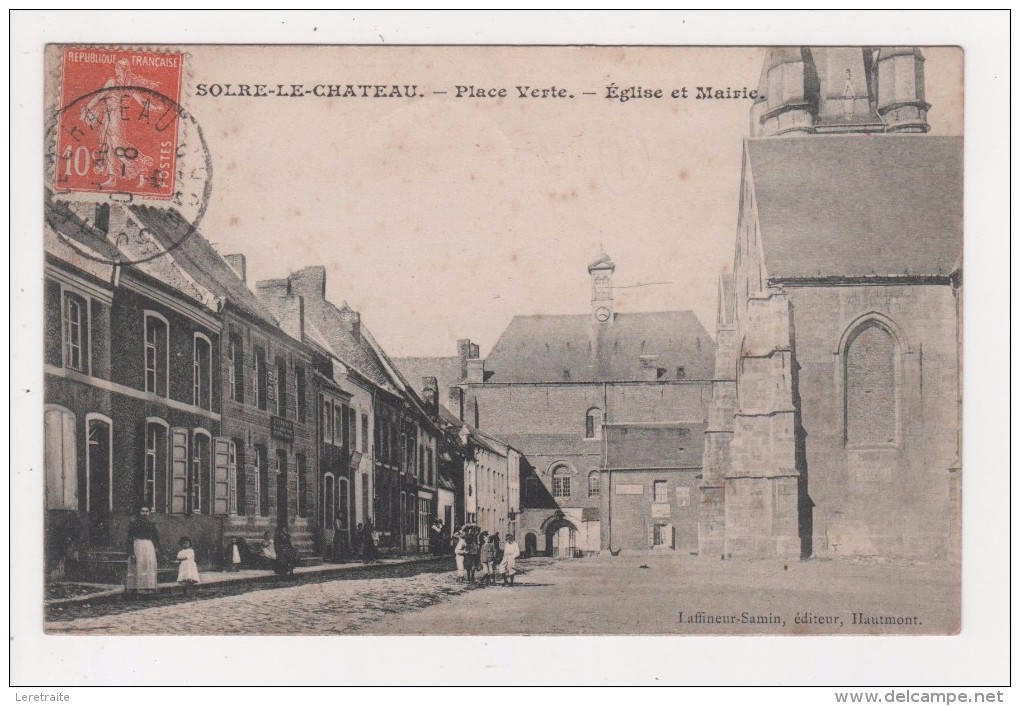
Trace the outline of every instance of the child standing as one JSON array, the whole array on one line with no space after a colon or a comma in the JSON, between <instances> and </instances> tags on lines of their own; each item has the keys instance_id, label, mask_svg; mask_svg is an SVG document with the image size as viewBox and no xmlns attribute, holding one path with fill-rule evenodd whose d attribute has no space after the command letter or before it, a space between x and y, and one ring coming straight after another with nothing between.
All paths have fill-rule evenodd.
<instances>
[{"instance_id":1,"label":"child standing","mask_svg":"<svg viewBox=\"0 0 1020 706\"><path fill-rule=\"evenodd\" d=\"M467 543L462 532L458 531L453 535L456 539L456 545L454 551L457 570L457 581L462 582L466 580L465 560L467 552Z\"/></svg>"},{"instance_id":2,"label":"child standing","mask_svg":"<svg viewBox=\"0 0 1020 706\"><path fill-rule=\"evenodd\" d=\"M232 572L238 572L240 567L241 561L240 551L237 538L231 538L230 543L230 563L231 561L230 570Z\"/></svg>"},{"instance_id":3,"label":"child standing","mask_svg":"<svg viewBox=\"0 0 1020 706\"><path fill-rule=\"evenodd\" d=\"M183 586L184 596L189 597L191 586L199 583L200 579L195 558L195 554L190 538L185 536L181 538L179 543L180 549L177 555L177 560L179 564L178 578L178 582Z\"/></svg>"},{"instance_id":4,"label":"child standing","mask_svg":"<svg viewBox=\"0 0 1020 706\"><path fill-rule=\"evenodd\" d=\"M495 558L496 554L494 542L493 543L494 535L488 535L480 550L480 559L482 566L483 582L491 585L495 583Z\"/></svg>"}]
</instances>

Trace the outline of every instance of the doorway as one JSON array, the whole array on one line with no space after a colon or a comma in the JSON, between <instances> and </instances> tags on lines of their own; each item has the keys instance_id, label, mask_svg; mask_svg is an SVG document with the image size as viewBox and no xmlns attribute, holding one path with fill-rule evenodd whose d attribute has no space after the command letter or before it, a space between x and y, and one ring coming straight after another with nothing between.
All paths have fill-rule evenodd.
<instances>
[{"instance_id":1,"label":"doorway","mask_svg":"<svg viewBox=\"0 0 1020 706\"><path fill-rule=\"evenodd\" d=\"M547 543L551 548L551 556L555 558L572 558L575 556L577 531L575 527L570 523L564 520L551 526L547 531Z\"/></svg>"},{"instance_id":2,"label":"doorway","mask_svg":"<svg viewBox=\"0 0 1020 706\"><path fill-rule=\"evenodd\" d=\"M530 532L525 535L524 541L525 547L524 551L526 556L531 557L537 555L537 536L533 533Z\"/></svg>"},{"instance_id":3,"label":"doorway","mask_svg":"<svg viewBox=\"0 0 1020 706\"><path fill-rule=\"evenodd\" d=\"M90 415L87 420L87 509L89 517L88 529L89 543L95 546L108 546L110 542L112 456L111 451L112 443L111 426L108 419Z\"/></svg>"},{"instance_id":4,"label":"doorway","mask_svg":"<svg viewBox=\"0 0 1020 706\"><path fill-rule=\"evenodd\" d=\"M277 452L277 518L278 526L285 527L288 525L288 469L287 452L280 448Z\"/></svg>"}]
</instances>

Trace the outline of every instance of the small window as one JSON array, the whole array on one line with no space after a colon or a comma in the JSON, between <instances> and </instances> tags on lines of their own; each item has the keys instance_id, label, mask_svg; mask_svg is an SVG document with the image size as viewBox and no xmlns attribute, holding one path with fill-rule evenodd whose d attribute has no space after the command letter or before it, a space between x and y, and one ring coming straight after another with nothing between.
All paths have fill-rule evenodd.
<instances>
[{"instance_id":1,"label":"small window","mask_svg":"<svg viewBox=\"0 0 1020 706\"><path fill-rule=\"evenodd\" d=\"M585 438L592 439L597 439L601 438L603 419L602 411L598 408L593 408L587 410L585 422Z\"/></svg>"},{"instance_id":2,"label":"small window","mask_svg":"<svg viewBox=\"0 0 1020 706\"><path fill-rule=\"evenodd\" d=\"M657 523L652 526L652 546L656 547L666 545L668 537L667 528L666 524Z\"/></svg>"},{"instance_id":3,"label":"small window","mask_svg":"<svg viewBox=\"0 0 1020 706\"><path fill-rule=\"evenodd\" d=\"M663 503L668 502L668 492L667 481L663 480L656 480L653 485L653 502L658 503Z\"/></svg>"},{"instance_id":4,"label":"small window","mask_svg":"<svg viewBox=\"0 0 1020 706\"><path fill-rule=\"evenodd\" d=\"M229 342L229 356L230 360L229 369L229 382L230 396L232 400L243 403L244 399L244 364L243 343L241 337L235 333L230 335Z\"/></svg>"},{"instance_id":5,"label":"small window","mask_svg":"<svg viewBox=\"0 0 1020 706\"><path fill-rule=\"evenodd\" d=\"M88 305L85 299L71 292L64 292L63 319L64 361L65 367L83 372L88 372L88 335L89 331L88 318Z\"/></svg>"},{"instance_id":6,"label":"small window","mask_svg":"<svg viewBox=\"0 0 1020 706\"><path fill-rule=\"evenodd\" d=\"M210 493L202 490L211 487L211 466L210 455L211 451L210 438L205 431L195 431L193 442L193 453L192 472L189 479L190 501L190 509L192 513L200 514L209 511Z\"/></svg>"},{"instance_id":7,"label":"small window","mask_svg":"<svg viewBox=\"0 0 1020 706\"><path fill-rule=\"evenodd\" d=\"M262 446L255 446L254 471L256 500L256 509L258 514L262 516L269 516L269 469L266 454L266 449Z\"/></svg>"},{"instance_id":8,"label":"small window","mask_svg":"<svg viewBox=\"0 0 1020 706\"><path fill-rule=\"evenodd\" d=\"M254 365L256 382L255 391L255 402L258 409L265 411L268 409L268 372L265 351L257 345L254 349Z\"/></svg>"},{"instance_id":9,"label":"small window","mask_svg":"<svg viewBox=\"0 0 1020 706\"><path fill-rule=\"evenodd\" d=\"M597 471L591 471L588 476L588 497L598 497L600 494L600 473Z\"/></svg>"},{"instance_id":10,"label":"small window","mask_svg":"<svg viewBox=\"0 0 1020 706\"><path fill-rule=\"evenodd\" d=\"M332 443L333 437L333 405L330 399L322 397L322 418L321 422L322 428L322 441L326 443Z\"/></svg>"},{"instance_id":11,"label":"small window","mask_svg":"<svg viewBox=\"0 0 1020 706\"><path fill-rule=\"evenodd\" d=\"M367 453L368 449L368 418L367 414L361 414L361 451Z\"/></svg>"},{"instance_id":12,"label":"small window","mask_svg":"<svg viewBox=\"0 0 1020 706\"><path fill-rule=\"evenodd\" d=\"M276 371L275 380L276 384L275 395L275 414L279 417L287 417L287 370L285 358L276 358Z\"/></svg>"},{"instance_id":13,"label":"small window","mask_svg":"<svg viewBox=\"0 0 1020 706\"><path fill-rule=\"evenodd\" d=\"M157 511L157 489L161 487L167 476L167 428L156 422L148 422L146 430L146 455L144 468L143 489L143 505L153 511Z\"/></svg>"},{"instance_id":14,"label":"small window","mask_svg":"<svg viewBox=\"0 0 1020 706\"><path fill-rule=\"evenodd\" d=\"M243 443L236 439L231 439L229 447L229 481L233 494L230 500L231 506L229 511L233 514L245 515L244 497L245 485L245 470L243 458Z\"/></svg>"},{"instance_id":15,"label":"small window","mask_svg":"<svg viewBox=\"0 0 1020 706\"><path fill-rule=\"evenodd\" d=\"M306 386L305 371L304 367L296 366L295 371L296 410L297 421L303 424L306 420Z\"/></svg>"},{"instance_id":16,"label":"small window","mask_svg":"<svg viewBox=\"0 0 1020 706\"><path fill-rule=\"evenodd\" d=\"M686 378L686 372L684 366L676 366L676 379L680 380Z\"/></svg>"},{"instance_id":17,"label":"small window","mask_svg":"<svg viewBox=\"0 0 1020 706\"><path fill-rule=\"evenodd\" d=\"M168 384L168 325L165 319L155 313L149 312L145 314L145 391L160 396L167 396Z\"/></svg>"},{"instance_id":18,"label":"small window","mask_svg":"<svg viewBox=\"0 0 1020 706\"><path fill-rule=\"evenodd\" d=\"M195 406L205 409L211 409L211 344L208 338L196 332L194 339L193 354L193 402Z\"/></svg>"}]
</instances>

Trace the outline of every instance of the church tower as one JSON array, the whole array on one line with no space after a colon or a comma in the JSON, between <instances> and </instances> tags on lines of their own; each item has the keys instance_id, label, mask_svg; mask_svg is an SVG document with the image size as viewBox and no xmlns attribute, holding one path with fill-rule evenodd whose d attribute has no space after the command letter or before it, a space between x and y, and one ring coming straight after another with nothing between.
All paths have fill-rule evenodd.
<instances>
[{"instance_id":1,"label":"church tower","mask_svg":"<svg viewBox=\"0 0 1020 706\"><path fill-rule=\"evenodd\" d=\"M930 106L924 100L923 56L917 47L785 47L769 49L764 63L756 99L751 109L751 137L791 136L809 134L833 134L899 132L927 132L926 112Z\"/></svg>"},{"instance_id":2,"label":"church tower","mask_svg":"<svg viewBox=\"0 0 1020 706\"><path fill-rule=\"evenodd\" d=\"M612 279L615 269L615 265L611 259L606 253L602 253L590 262L588 266L592 287L592 316L597 323L606 323L612 321L613 311L613 284Z\"/></svg>"}]
</instances>

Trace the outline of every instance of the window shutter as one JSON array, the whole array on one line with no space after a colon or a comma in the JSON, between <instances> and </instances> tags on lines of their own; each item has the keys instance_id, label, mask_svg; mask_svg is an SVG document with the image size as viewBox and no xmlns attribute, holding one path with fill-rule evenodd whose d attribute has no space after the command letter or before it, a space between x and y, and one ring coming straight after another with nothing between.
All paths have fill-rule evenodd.
<instances>
[{"instance_id":1,"label":"window shutter","mask_svg":"<svg viewBox=\"0 0 1020 706\"><path fill-rule=\"evenodd\" d=\"M45 412L44 437L44 463L46 471L46 509L77 510L77 459L75 437L76 420L74 416L62 410L49 410Z\"/></svg>"},{"instance_id":2,"label":"window shutter","mask_svg":"<svg viewBox=\"0 0 1020 706\"><path fill-rule=\"evenodd\" d=\"M671 549L675 549L675 526L671 523L665 526L664 531L665 532L664 543L667 547Z\"/></svg>"},{"instance_id":3,"label":"window shutter","mask_svg":"<svg viewBox=\"0 0 1020 706\"><path fill-rule=\"evenodd\" d=\"M654 545L654 524L649 524L647 528L648 538L648 547L653 549Z\"/></svg>"},{"instance_id":4,"label":"window shutter","mask_svg":"<svg viewBox=\"0 0 1020 706\"><path fill-rule=\"evenodd\" d=\"M229 459L230 453L230 440L222 438L215 438L215 444L212 498L213 496L212 513L221 515L228 514L229 510L228 499L229 499L230 479Z\"/></svg>"},{"instance_id":5,"label":"window shutter","mask_svg":"<svg viewBox=\"0 0 1020 706\"><path fill-rule=\"evenodd\" d=\"M188 429L176 428L171 430L171 444L172 450L171 459L170 500L170 512L174 514L185 514L187 507L187 485L189 464L188 443Z\"/></svg>"},{"instance_id":6,"label":"window shutter","mask_svg":"<svg viewBox=\"0 0 1020 706\"><path fill-rule=\"evenodd\" d=\"M78 510L78 500L77 493L78 487L76 441L76 421L74 415L64 413L62 422L63 438L63 505L65 509Z\"/></svg>"}]
</instances>

